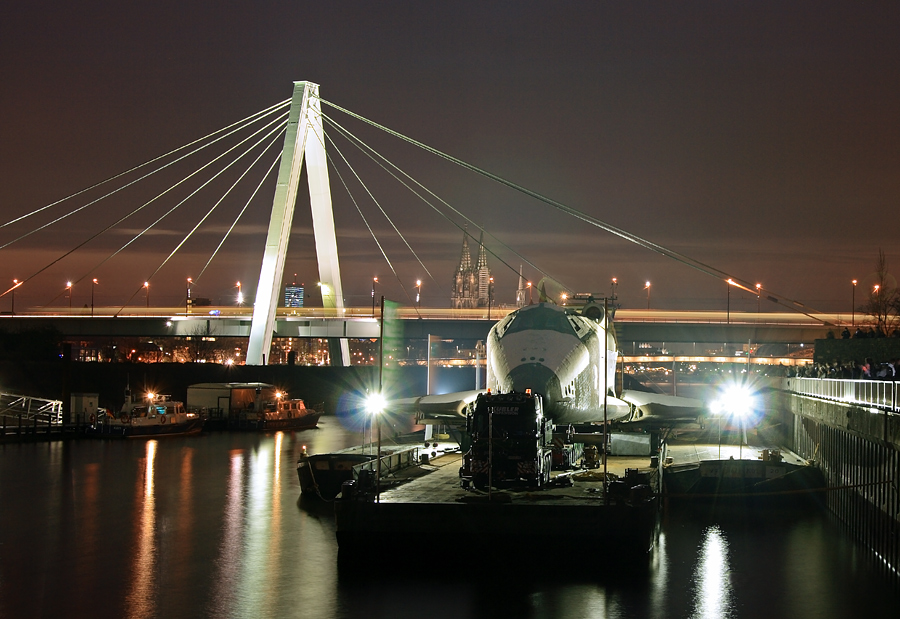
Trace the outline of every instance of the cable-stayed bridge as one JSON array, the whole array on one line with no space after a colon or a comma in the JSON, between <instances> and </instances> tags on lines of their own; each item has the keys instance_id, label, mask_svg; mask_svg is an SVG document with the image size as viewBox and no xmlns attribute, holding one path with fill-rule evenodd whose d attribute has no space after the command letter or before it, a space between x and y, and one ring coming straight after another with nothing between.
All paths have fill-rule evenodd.
<instances>
[{"instance_id":1,"label":"cable-stayed bridge","mask_svg":"<svg viewBox=\"0 0 900 619\"><path fill-rule=\"evenodd\" d=\"M332 203L330 169L346 192L377 247L380 260L388 266L417 318L422 316L385 246L361 208L362 195L371 201L422 270L432 275L400 228L411 213L392 216L334 141L339 135L452 226L476 240L470 229L488 235L487 250L515 274L510 255L547 281L554 294L575 292L551 275L407 173L336 119L337 112L476 174L514 190L549 207L557 218L560 214L585 222L617 237L674 260L756 297L792 308L808 319L808 327L817 331L834 320L799 303L621 229L442 152L321 98L316 83L296 82L291 99L269 107L238 122L71 195L0 224L0 252L29 243L47 232L55 235L47 262L15 266L26 271L1 294L10 300L10 316L16 316L15 295L35 286L48 286L45 280L81 253L111 238L107 253L93 251L92 258L46 305L63 309L56 314L90 317L97 330L118 331L105 321L136 314L143 298L149 314L151 294L164 274L178 268L195 275L177 279L185 282L184 311L172 311L162 324L174 334L191 321L216 319L226 332L249 338L247 363L265 364L273 335L286 331L300 337L299 323L307 322L307 338L325 334L341 341L339 359L348 364L347 337L372 337L375 321L345 305ZM274 192L251 313L228 317L237 308L221 308L214 317L192 305L192 293L217 259L222 259L240 227L255 224L244 219L274 178ZM297 199L305 170L312 217L312 226L318 269L317 289L327 316L276 316ZM138 254L129 267L141 273L127 278L140 282L121 305L112 309L95 302L96 291L106 285L96 275L103 270L129 271L117 265L130 254ZM182 255L195 246L202 230L214 227L216 220L222 236L204 262L186 266ZM78 229L73 220L111 203L103 218L92 219L93 228ZM75 290L90 291L90 308L87 302L72 305ZM349 190L352 183L362 187L359 199ZM153 189L137 198L137 189L148 185ZM202 204L198 212L188 214L187 205ZM230 205L230 217L214 219ZM259 247L244 251L258 260Z\"/></svg>"}]
</instances>

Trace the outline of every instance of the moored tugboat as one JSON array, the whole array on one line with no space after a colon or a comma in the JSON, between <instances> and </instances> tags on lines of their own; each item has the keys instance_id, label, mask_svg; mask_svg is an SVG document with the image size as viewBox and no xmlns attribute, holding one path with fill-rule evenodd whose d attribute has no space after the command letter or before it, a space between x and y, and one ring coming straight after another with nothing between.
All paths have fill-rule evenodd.
<instances>
[{"instance_id":1,"label":"moored tugboat","mask_svg":"<svg viewBox=\"0 0 900 619\"><path fill-rule=\"evenodd\" d=\"M237 416L235 429L268 431L289 430L299 430L316 428L323 411L305 407L305 402L301 399L286 399L283 393L277 392L275 401L266 402L259 411L251 410L240 411ZM323 409L324 405L320 405L318 409Z\"/></svg>"},{"instance_id":2,"label":"moored tugboat","mask_svg":"<svg viewBox=\"0 0 900 619\"><path fill-rule=\"evenodd\" d=\"M202 430L204 420L197 413L187 412L182 402L172 400L171 396L148 393L146 399L135 401L127 401L117 417L110 412L100 412L91 418L91 424L87 431L89 435L100 437L113 437L136 438L191 434L198 433Z\"/></svg>"}]
</instances>

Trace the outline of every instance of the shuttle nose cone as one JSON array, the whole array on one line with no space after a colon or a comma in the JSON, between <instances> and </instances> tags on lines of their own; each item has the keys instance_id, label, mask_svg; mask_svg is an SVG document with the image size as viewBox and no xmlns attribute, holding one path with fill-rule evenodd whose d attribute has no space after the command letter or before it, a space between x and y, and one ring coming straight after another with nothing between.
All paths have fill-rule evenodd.
<instances>
[{"instance_id":1,"label":"shuttle nose cone","mask_svg":"<svg viewBox=\"0 0 900 619\"><path fill-rule=\"evenodd\" d=\"M561 392L559 380L555 373L545 366L538 363L520 365L512 369L508 375L508 384L503 391L525 392L526 389L531 389L533 393L541 394L548 403L561 400Z\"/></svg>"}]
</instances>

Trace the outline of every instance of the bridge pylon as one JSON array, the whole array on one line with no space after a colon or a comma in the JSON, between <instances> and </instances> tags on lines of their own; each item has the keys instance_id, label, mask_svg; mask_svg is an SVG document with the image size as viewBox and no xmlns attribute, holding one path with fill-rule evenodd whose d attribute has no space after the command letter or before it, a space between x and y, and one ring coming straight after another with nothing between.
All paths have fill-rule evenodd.
<instances>
[{"instance_id":1,"label":"bridge pylon","mask_svg":"<svg viewBox=\"0 0 900 619\"><path fill-rule=\"evenodd\" d=\"M318 95L319 85L311 82L295 82L284 144L253 312L246 362L250 365L264 365L267 361L275 326L275 319L302 165L305 154L313 225L318 263L319 276L324 308L334 308L339 317L344 306L328 172L320 101ZM349 366L349 351L347 339L340 339L341 365Z\"/></svg>"}]
</instances>

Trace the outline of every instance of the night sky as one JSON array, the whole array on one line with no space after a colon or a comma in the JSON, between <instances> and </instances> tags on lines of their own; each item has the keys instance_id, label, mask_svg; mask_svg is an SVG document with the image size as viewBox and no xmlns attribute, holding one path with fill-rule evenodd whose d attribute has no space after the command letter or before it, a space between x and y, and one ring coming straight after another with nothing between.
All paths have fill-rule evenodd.
<instances>
[{"instance_id":1,"label":"night sky","mask_svg":"<svg viewBox=\"0 0 900 619\"><path fill-rule=\"evenodd\" d=\"M851 278L868 282L880 247L895 272L900 268L900 3L894 2L252 2L12 2L0 7L0 167L2 224L290 97L293 80L317 81L323 98L625 230L823 311L850 311ZM648 279L654 308L725 309L725 283L622 240L357 124L373 145L440 196L573 290L605 293L616 276L622 307L645 307ZM87 302L90 277L99 278L98 305L124 304L216 198L202 195L194 210L164 220L155 233L88 274L91 268L131 236L113 229L18 289L15 307L65 303L59 294L67 279L89 277L76 288L75 305ZM423 305L446 307L463 234L339 142L343 152L369 174L365 180L434 276L433 282L394 235L359 185L350 186L407 288L423 278ZM346 303L367 306L373 274L383 283L378 291L403 302L405 297L334 173L331 178ZM253 297L273 190L271 181L262 190L194 293L225 304L233 301L235 280ZM26 278L130 209L129 197L94 207L0 251L0 283ZM235 197L153 278L151 303L174 305L183 301L185 277L196 276L243 202ZM317 280L306 187L302 187L286 269L309 287ZM514 302L515 273L491 257L498 303ZM0 245L54 218L47 212L0 231ZM756 297L734 291L731 309L756 309ZM497 245L493 249L517 271L521 259ZM57 216L79 204L77 199L52 209ZM155 216L124 225L134 232ZM541 275L526 266L525 277L537 281ZM0 312L9 310L9 296L0 299Z\"/></svg>"}]
</instances>

